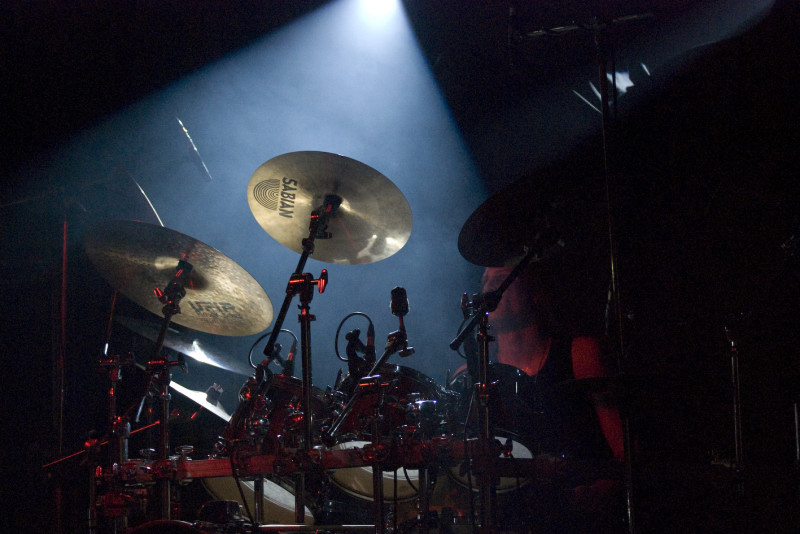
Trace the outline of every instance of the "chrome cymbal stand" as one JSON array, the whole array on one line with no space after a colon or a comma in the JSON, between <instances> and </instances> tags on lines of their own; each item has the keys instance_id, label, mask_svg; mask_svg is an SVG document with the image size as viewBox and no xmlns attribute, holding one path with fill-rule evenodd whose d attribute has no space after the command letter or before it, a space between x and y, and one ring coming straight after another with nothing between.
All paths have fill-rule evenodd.
<instances>
[{"instance_id":1,"label":"chrome cymbal stand","mask_svg":"<svg viewBox=\"0 0 800 534\"><path fill-rule=\"evenodd\" d=\"M303 273L308 257L313 253L315 240L328 238L327 227L328 221L337 211L343 199L338 195L326 195L322 206L312 212L310 217L309 234L302 242L303 251L296 268L290 277L282 306L276 318L271 335L264 350L265 360L257 367L256 378L259 383L258 393L263 394L271 380L265 380L266 366L273 359L277 337L281 330L292 299L296 295L300 296L300 313L298 317L301 327L302 385L301 411L303 412L303 441L302 454L306 457L299 459L300 465L308 465L309 453L312 447L312 408L311 336L310 323L316 319L310 312L310 303L312 299L315 285L321 294L325 289L328 279L327 271L323 270L319 278L314 278L310 273ZM301 469L297 475L295 497L295 521L299 524L305 523L305 473Z\"/></svg>"},{"instance_id":2,"label":"chrome cymbal stand","mask_svg":"<svg viewBox=\"0 0 800 534\"><path fill-rule=\"evenodd\" d=\"M169 420L171 395L169 389L171 375L170 366L181 362L170 362L169 359L160 355L172 317L180 312L179 302L185 295L185 285L193 266L182 258L176 268L174 276L163 290L156 288L154 293L164 305L162 311L164 317L159 334L154 347L154 359L148 363L148 369L154 372L158 382L161 408L161 419L158 461L165 470L170 462L169 429ZM166 520L171 519L172 512L171 491L171 484L168 477L160 477L158 485L160 491L161 517Z\"/></svg>"}]
</instances>

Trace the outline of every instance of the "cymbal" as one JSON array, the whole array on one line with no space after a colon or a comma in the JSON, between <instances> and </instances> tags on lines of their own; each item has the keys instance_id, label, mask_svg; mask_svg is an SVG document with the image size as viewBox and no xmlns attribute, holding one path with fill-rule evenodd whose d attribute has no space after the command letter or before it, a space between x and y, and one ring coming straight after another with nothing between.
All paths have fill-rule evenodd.
<instances>
[{"instance_id":1,"label":"cymbal","mask_svg":"<svg viewBox=\"0 0 800 534\"><path fill-rule=\"evenodd\" d=\"M576 207L567 201L565 184L549 178L532 177L520 180L493 194L470 215L462 227L458 240L459 251L466 260L474 264L486 267L514 267L526 254L527 250L534 249L534 260L548 258L571 243L575 229L574 218Z\"/></svg>"},{"instance_id":2,"label":"cymbal","mask_svg":"<svg viewBox=\"0 0 800 534\"><path fill-rule=\"evenodd\" d=\"M189 332L180 332L170 327L166 334L163 344L166 347L186 355L196 361L244 376L250 376L253 371L246 360L238 361L242 358L233 358L228 355L216 352L212 349L203 346L196 336L192 336ZM114 320L130 330L152 341L156 341L160 332L161 325L156 322L117 315Z\"/></svg>"},{"instance_id":3,"label":"cymbal","mask_svg":"<svg viewBox=\"0 0 800 534\"><path fill-rule=\"evenodd\" d=\"M412 226L412 214L407 201L398 188L387 178L373 168L348 157L324 152L303 151L283 154L269 160L257 168L249 181L247 194L251 211L262 228L280 243L299 254L303 252L303 240L308 237L311 213L322 206L327 195L335 195L341 198L341 204L329 220L327 231L331 236L327 238L316 238L312 257L320 261L338 264L367 264L387 258L401 249L409 239Z\"/></svg>"},{"instance_id":4,"label":"cymbal","mask_svg":"<svg viewBox=\"0 0 800 534\"><path fill-rule=\"evenodd\" d=\"M174 381L170 381L170 387L219 417L227 423L231 417L220 404L219 402L213 404L207 400L207 394L201 391L193 390L182 386L173 380Z\"/></svg>"},{"instance_id":5,"label":"cymbal","mask_svg":"<svg viewBox=\"0 0 800 534\"><path fill-rule=\"evenodd\" d=\"M92 229L86 243L87 254L100 273L111 285L133 301L155 314L163 317L163 305L154 294L155 288L163 289L174 277L176 268L181 258L191 264L192 268L185 285L186 293L180 302L180 312L171 317L174 323L212 334L235 336L251 335L266 330L273 317L272 304L264 290L243 268L219 251L191 237L160 226L134 221L117 220L100 223Z\"/></svg>"}]
</instances>

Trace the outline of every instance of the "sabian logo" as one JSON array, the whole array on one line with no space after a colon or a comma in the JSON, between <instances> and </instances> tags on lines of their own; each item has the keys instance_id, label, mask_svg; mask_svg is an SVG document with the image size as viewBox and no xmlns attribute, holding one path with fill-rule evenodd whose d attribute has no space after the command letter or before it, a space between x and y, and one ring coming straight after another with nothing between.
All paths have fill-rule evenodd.
<instances>
[{"instance_id":1,"label":"sabian logo","mask_svg":"<svg viewBox=\"0 0 800 534\"><path fill-rule=\"evenodd\" d=\"M266 208L274 211L278 211L281 217L289 218L293 218L298 182L296 180L285 177L281 180L275 179L264 180L254 186L253 196L258 203Z\"/></svg>"}]
</instances>

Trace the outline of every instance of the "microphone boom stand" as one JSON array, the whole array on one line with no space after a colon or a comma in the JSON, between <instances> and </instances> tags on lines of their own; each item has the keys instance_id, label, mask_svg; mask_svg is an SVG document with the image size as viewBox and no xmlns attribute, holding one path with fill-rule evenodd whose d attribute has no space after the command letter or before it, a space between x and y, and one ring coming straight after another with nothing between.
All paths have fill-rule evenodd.
<instances>
[{"instance_id":1,"label":"microphone boom stand","mask_svg":"<svg viewBox=\"0 0 800 534\"><path fill-rule=\"evenodd\" d=\"M478 423L479 427L478 452L479 507L478 512L479 527L482 532L494 532L496 519L496 478L492 473L492 462L495 457L491 454L494 439L489 408L489 400L492 388L488 381L488 368L489 344L493 339L489 334L488 314L496 309L505 291L535 256L535 249L531 247L498 288L489 292L473 296L472 302L465 305L475 314L462 332L450 343L451 350L457 350L471 332L479 325L479 371L478 382L473 386L478 398Z\"/></svg>"}]
</instances>

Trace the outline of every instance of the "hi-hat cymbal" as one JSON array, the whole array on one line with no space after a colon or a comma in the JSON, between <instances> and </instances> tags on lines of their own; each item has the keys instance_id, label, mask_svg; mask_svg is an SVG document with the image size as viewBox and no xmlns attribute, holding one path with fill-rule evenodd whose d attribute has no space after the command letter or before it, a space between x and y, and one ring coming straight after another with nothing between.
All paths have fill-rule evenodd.
<instances>
[{"instance_id":1,"label":"hi-hat cymbal","mask_svg":"<svg viewBox=\"0 0 800 534\"><path fill-rule=\"evenodd\" d=\"M303 151L284 154L271 159L257 168L250 180L247 194L251 211L262 228L280 243L299 253L303 252L303 239L308 237L311 213L321 207L327 195L335 195L341 199L341 204L330 218L327 229L331 237L316 238L312 258L324 262L342 264L365 264L385 259L400 250L409 239L412 226L412 214L407 201L400 191L390 180L374 169L358 161L336 154L312 151Z\"/></svg>"},{"instance_id":2,"label":"hi-hat cymbal","mask_svg":"<svg viewBox=\"0 0 800 534\"><path fill-rule=\"evenodd\" d=\"M166 347L181 353L199 362L244 376L250 376L253 371L248 362L240 357L236 358L208 347L194 336L190 335L191 330L183 332L178 331L171 327L167 331L163 344ZM114 319L130 330L152 341L156 341L160 332L161 325L154 321L149 321L117 315Z\"/></svg>"},{"instance_id":3,"label":"hi-hat cymbal","mask_svg":"<svg viewBox=\"0 0 800 534\"><path fill-rule=\"evenodd\" d=\"M171 316L172 322L201 331L219 335L241 336L258 333L266 329L272 320L273 312L271 301L261 286L239 265L217 250L193 238L163 227L135 221L106 221L93 228L86 242L87 254L103 277L124 295L151 312L163 317L163 305L154 293L155 289L164 289L173 278L179 261L183 259L193 266L185 286L186 293L180 302L180 313Z\"/></svg>"}]
</instances>

